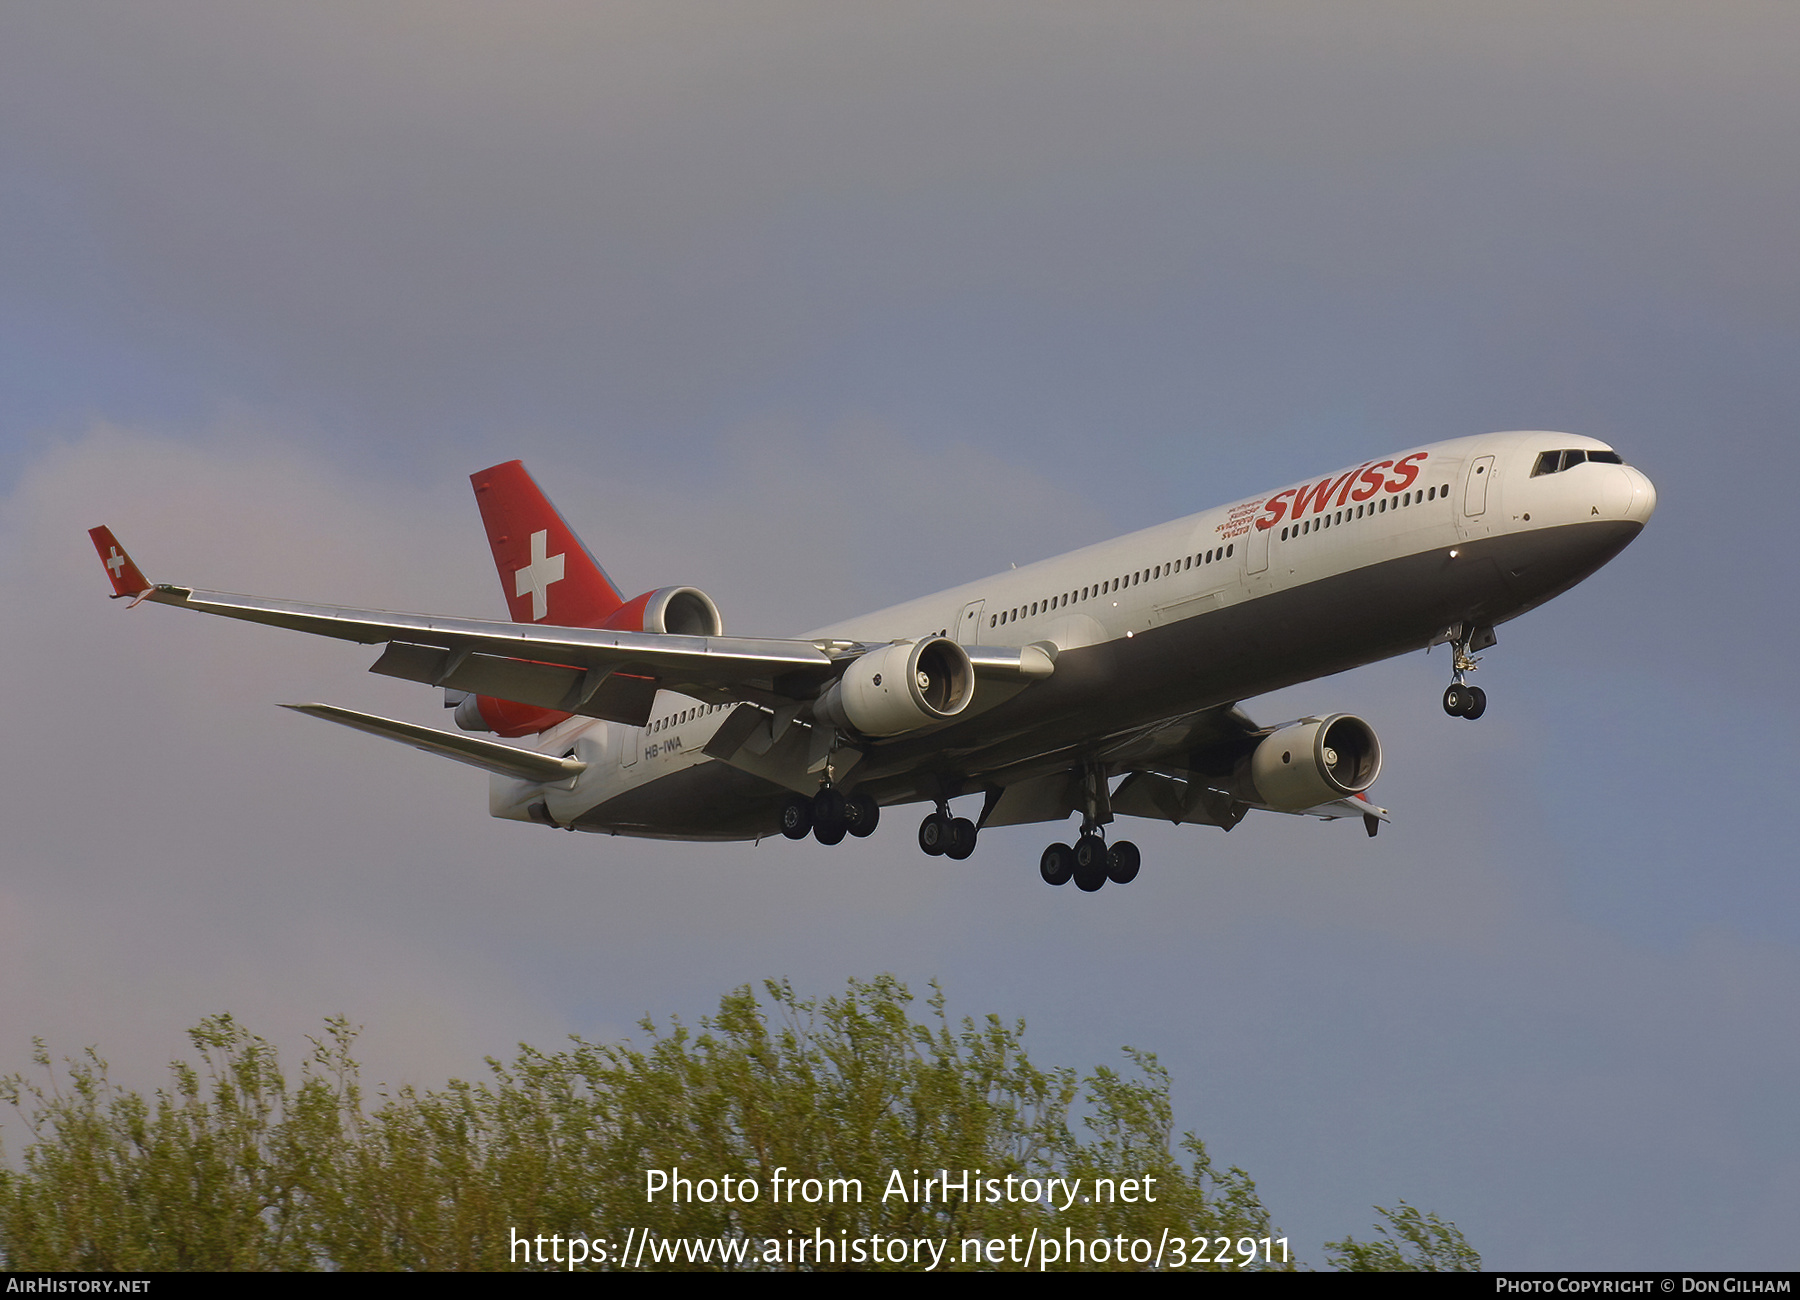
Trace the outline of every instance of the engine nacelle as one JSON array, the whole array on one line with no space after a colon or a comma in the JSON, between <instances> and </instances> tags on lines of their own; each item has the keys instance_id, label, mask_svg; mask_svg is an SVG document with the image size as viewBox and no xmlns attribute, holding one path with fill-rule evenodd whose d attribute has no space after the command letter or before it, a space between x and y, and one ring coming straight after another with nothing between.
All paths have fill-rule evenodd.
<instances>
[{"instance_id":1,"label":"engine nacelle","mask_svg":"<svg viewBox=\"0 0 1800 1300\"><path fill-rule=\"evenodd\" d=\"M946 637L930 637L914 642L899 642L865 653L852 662L841 677L818 698L814 712L834 726L871 738L895 736L948 720L963 711L974 697L974 671L969 657L960 645Z\"/></svg>"},{"instance_id":2,"label":"engine nacelle","mask_svg":"<svg viewBox=\"0 0 1800 1300\"><path fill-rule=\"evenodd\" d=\"M658 589L641 595L619 607L600 625L606 629L677 635L718 636L723 635L722 618L714 602L704 593L693 587L679 586Z\"/></svg>"},{"instance_id":3,"label":"engine nacelle","mask_svg":"<svg viewBox=\"0 0 1800 1300\"><path fill-rule=\"evenodd\" d=\"M605 629L679 635L722 636L722 618L712 599L694 587L679 586L657 589L643 594L619 607L599 625ZM491 733L510 738L539 734L572 716L561 711L479 695L465 695L455 704L453 717L460 730Z\"/></svg>"},{"instance_id":4,"label":"engine nacelle","mask_svg":"<svg viewBox=\"0 0 1800 1300\"><path fill-rule=\"evenodd\" d=\"M1261 742L1249 757L1249 776L1260 801L1273 809L1298 811L1359 793L1373 784L1381 768L1381 751L1377 736L1367 723L1352 715L1342 714L1305 719L1281 726Z\"/></svg>"}]
</instances>

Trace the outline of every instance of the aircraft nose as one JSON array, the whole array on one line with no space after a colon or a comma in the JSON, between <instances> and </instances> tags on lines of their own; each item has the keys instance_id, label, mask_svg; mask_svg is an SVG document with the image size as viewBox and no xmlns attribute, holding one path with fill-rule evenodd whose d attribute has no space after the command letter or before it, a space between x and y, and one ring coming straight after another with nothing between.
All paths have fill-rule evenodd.
<instances>
[{"instance_id":1,"label":"aircraft nose","mask_svg":"<svg viewBox=\"0 0 1800 1300\"><path fill-rule=\"evenodd\" d=\"M1631 500L1626 512L1626 517L1642 525L1648 522L1656 507L1657 495L1655 487L1645 474L1634 467L1626 466L1625 470L1631 482L1632 490Z\"/></svg>"}]
</instances>

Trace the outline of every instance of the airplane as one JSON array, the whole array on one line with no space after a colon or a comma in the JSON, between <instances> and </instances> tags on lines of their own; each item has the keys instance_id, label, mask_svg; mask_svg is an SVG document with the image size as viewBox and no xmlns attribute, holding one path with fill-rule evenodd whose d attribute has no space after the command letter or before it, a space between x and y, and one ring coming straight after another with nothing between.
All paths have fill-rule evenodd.
<instances>
[{"instance_id":1,"label":"airplane","mask_svg":"<svg viewBox=\"0 0 1800 1300\"><path fill-rule=\"evenodd\" d=\"M826 845L872 834L887 806L931 803L917 836L924 853L966 860L986 828L1081 819L1075 844L1052 843L1039 859L1042 879L1091 892L1138 876L1140 851L1107 833L1118 815L1232 828L1251 810L1362 821L1371 837L1390 813L1368 799L1383 757L1374 728L1347 712L1258 727L1237 705L1242 699L1442 643L1450 648L1451 681L1441 700L1448 716L1480 718L1487 695L1466 680L1501 625L1571 588L1613 558L1643 529L1657 502L1652 482L1601 440L1532 430L1454 439L1374 460L787 639L728 637L713 599L692 586L659 587L628 601L517 460L470 476L512 621L425 616L283 601L149 582L107 527L89 530L117 597L168 605L384 647L370 671L443 688L457 733L316 703L285 706L488 771L491 816L564 829L691 841L813 837ZM980 794L976 817L953 815L951 799Z\"/></svg>"}]
</instances>

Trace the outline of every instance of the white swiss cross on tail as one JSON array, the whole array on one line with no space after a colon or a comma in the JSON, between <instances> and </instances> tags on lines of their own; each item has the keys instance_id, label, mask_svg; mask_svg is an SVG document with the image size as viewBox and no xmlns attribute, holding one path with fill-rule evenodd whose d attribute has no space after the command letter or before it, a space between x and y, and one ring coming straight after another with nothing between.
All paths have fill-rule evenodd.
<instances>
[{"instance_id":1,"label":"white swiss cross on tail","mask_svg":"<svg viewBox=\"0 0 1800 1300\"><path fill-rule=\"evenodd\" d=\"M515 570L515 596L523 596L529 590L533 603L532 621L542 621L547 615L548 588L550 584L562 580L565 573L565 555L561 553L553 556L547 555L548 530L539 530L530 535L530 564Z\"/></svg>"}]
</instances>

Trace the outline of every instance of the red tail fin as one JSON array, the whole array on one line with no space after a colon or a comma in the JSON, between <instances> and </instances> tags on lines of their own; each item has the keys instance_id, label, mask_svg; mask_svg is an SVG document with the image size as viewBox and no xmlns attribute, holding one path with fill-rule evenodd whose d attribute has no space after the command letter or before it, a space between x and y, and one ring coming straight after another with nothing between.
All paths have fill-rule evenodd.
<instances>
[{"instance_id":1,"label":"red tail fin","mask_svg":"<svg viewBox=\"0 0 1800 1300\"><path fill-rule=\"evenodd\" d=\"M597 627L624 602L620 593L518 460L478 472L470 477L513 621L523 623L543 623L575 627Z\"/></svg>"}]
</instances>

